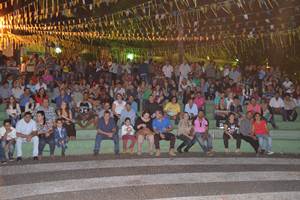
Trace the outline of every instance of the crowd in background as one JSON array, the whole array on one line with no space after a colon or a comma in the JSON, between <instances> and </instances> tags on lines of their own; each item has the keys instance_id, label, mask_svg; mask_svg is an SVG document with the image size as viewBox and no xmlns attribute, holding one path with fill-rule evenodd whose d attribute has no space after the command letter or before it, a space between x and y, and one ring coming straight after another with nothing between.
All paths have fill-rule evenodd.
<instances>
[{"instance_id":1,"label":"crowd in background","mask_svg":"<svg viewBox=\"0 0 300 200\"><path fill-rule=\"evenodd\" d=\"M292 80L278 67L250 65L241 67L227 64L220 67L213 61L191 63L186 61L177 65L168 61L162 63L149 60L139 63L134 63L129 60L125 63L119 63L112 61L97 60L86 63L80 56L56 58L47 55L43 58L34 54L26 63L22 63L20 73L10 73L5 70L1 71L0 100L5 106L7 117L0 131L1 142L2 160L13 159L14 146L17 152L17 160L22 160L22 142L33 142L33 159L41 159L45 145L50 144L50 156L54 155L55 147L62 149L62 155L64 155L68 140L76 140L76 127L85 128L96 127L97 133L95 141L94 154L98 156L102 140L114 140L114 153L119 154L119 141L121 136L123 143L123 151L127 152L127 141L132 141L129 150L133 154L135 143L137 143L137 153L142 155L142 145L144 140L148 140L148 151L152 155L155 147L156 156L160 155L160 140L170 140L170 155L175 156L175 144L176 138L183 141L177 148L177 152L188 151L194 143L198 142L203 151L209 155L213 154L213 139L209 132L209 121L207 117L206 105L207 101L213 101L214 105L213 115L216 121L216 126L224 129L223 139L225 148L225 152L229 152L228 145L228 140L234 138L237 143L236 153L240 153L241 140L248 141L257 153L266 153L271 154L272 139L269 133L268 122L274 129L281 128L276 125L275 115L280 115L284 121L294 122L297 118L296 108L300 106L300 82ZM5 68L7 63L1 57L0 66Z\"/></svg>"}]
</instances>

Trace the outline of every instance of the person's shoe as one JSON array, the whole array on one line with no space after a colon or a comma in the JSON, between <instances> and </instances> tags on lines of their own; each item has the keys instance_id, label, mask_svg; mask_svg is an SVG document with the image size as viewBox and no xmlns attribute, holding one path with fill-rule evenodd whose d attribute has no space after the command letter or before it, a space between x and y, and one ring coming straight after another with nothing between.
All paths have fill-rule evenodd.
<instances>
[{"instance_id":1,"label":"person's shoe","mask_svg":"<svg viewBox=\"0 0 300 200\"><path fill-rule=\"evenodd\" d=\"M265 154L270 155L274 154L274 152L270 151L269 151Z\"/></svg>"},{"instance_id":2,"label":"person's shoe","mask_svg":"<svg viewBox=\"0 0 300 200\"><path fill-rule=\"evenodd\" d=\"M7 165L7 161L1 161L1 164L5 165L6 163Z\"/></svg>"},{"instance_id":3,"label":"person's shoe","mask_svg":"<svg viewBox=\"0 0 300 200\"><path fill-rule=\"evenodd\" d=\"M184 150L185 153L189 152L189 150L190 149L186 148Z\"/></svg>"},{"instance_id":4,"label":"person's shoe","mask_svg":"<svg viewBox=\"0 0 300 200\"><path fill-rule=\"evenodd\" d=\"M39 160L39 157L35 156L34 155L33 160Z\"/></svg>"},{"instance_id":5,"label":"person's shoe","mask_svg":"<svg viewBox=\"0 0 300 200\"><path fill-rule=\"evenodd\" d=\"M170 149L169 154L171 156L176 156L175 151L174 153L174 149Z\"/></svg>"},{"instance_id":6,"label":"person's shoe","mask_svg":"<svg viewBox=\"0 0 300 200\"><path fill-rule=\"evenodd\" d=\"M155 156L158 157L160 156L160 150L156 150L156 152Z\"/></svg>"},{"instance_id":7,"label":"person's shoe","mask_svg":"<svg viewBox=\"0 0 300 200\"><path fill-rule=\"evenodd\" d=\"M22 157L17 157L17 162L21 162L22 161Z\"/></svg>"},{"instance_id":8,"label":"person's shoe","mask_svg":"<svg viewBox=\"0 0 300 200\"><path fill-rule=\"evenodd\" d=\"M241 154L241 153L240 149L236 149L235 152L237 154Z\"/></svg>"},{"instance_id":9,"label":"person's shoe","mask_svg":"<svg viewBox=\"0 0 300 200\"><path fill-rule=\"evenodd\" d=\"M182 153L182 149L181 148L177 148L177 152L180 153Z\"/></svg>"},{"instance_id":10,"label":"person's shoe","mask_svg":"<svg viewBox=\"0 0 300 200\"><path fill-rule=\"evenodd\" d=\"M225 148L224 151L225 153L229 153L230 152L228 148Z\"/></svg>"},{"instance_id":11,"label":"person's shoe","mask_svg":"<svg viewBox=\"0 0 300 200\"><path fill-rule=\"evenodd\" d=\"M214 154L214 152L212 151L207 151L206 154L208 156L213 156Z\"/></svg>"},{"instance_id":12,"label":"person's shoe","mask_svg":"<svg viewBox=\"0 0 300 200\"><path fill-rule=\"evenodd\" d=\"M149 154L151 156L154 154L153 151L150 151Z\"/></svg>"}]
</instances>

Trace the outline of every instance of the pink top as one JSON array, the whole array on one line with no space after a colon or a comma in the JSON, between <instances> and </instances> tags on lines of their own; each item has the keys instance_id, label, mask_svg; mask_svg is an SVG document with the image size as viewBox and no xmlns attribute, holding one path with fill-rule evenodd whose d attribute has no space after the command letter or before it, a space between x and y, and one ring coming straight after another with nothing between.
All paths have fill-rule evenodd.
<instances>
[{"instance_id":1,"label":"pink top","mask_svg":"<svg viewBox=\"0 0 300 200\"><path fill-rule=\"evenodd\" d=\"M267 124L265 120L261 120L258 124L258 122L254 122L253 125L253 127L255 135L264 135L268 133Z\"/></svg>"},{"instance_id":2,"label":"pink top","mask_svg":"<svg viewBox=\"0 0 300 200\"><path fill-rule=\"evenodd\" d=\"M48 84L53 81L53 76L49 74L50 75L43 75L43 77L42 77L45 83Z\"/></svg>"},{"instance_id":3,"label":"pink top","mask_svg":"<svg viewBox=\"0 0 300 200\"><path fill-rule=\"evenodd\" d=\"M248 104L247 108L247 112L248 111L255 113L261 113L261 106L258 104L257 103L254 107L252 104Z\"/></svg>"},{"instance_id":4,"label":"pink top","mask_svg":"<svg viewBox=\"0 0 300 200\"><path fill-rule=\"evenodd\" d=\"M200 133L204 133L206 130L208 125L208 121L204 118L200 121L200 120L198 117L194 122L194 131Z\"/></svg>"},{"instance_id":5,"label":"pink top","mask_svg":"<svg viewBox=\"0 0 300 200\"><path fill-rule=\"evenodd\" d=\"M203 107L205 103L205 99L202 97L196 97L194 100L194 102L197 106L198 108Z\"/></svg>"}]
</instances>

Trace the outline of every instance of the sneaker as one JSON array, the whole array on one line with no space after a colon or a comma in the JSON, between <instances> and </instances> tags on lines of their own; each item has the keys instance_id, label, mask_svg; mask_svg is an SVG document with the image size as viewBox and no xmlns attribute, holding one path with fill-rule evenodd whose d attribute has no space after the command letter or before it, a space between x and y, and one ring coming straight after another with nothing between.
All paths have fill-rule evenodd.
<instances>
[{"instance_id":1,"label":"sneaker","mask_svg":"<svg viewBox=\"0 0 300 200\"><path fill-rule=\"evenodd\" d=\"M229 153L230 152L228 148L225 148L224 152L227 153Z\"/></svg>"},{"instance_id":2,"label":"sneaker","mask_svg":"<svg viewBox=\"0 0 300 200\"><path fill-rule=\"evenodd\" d=\"M7 165L7 161L1 161L1 164L5 165L6 163Z\"/></svg>"},{"instance_id":3,"label":"sneaker","mask_svg":"<svg viewBox=\"0 0 300 200\"><path fill-rule=\"evenodd\" d=\"M182 153L182 150L179 148L177 148L177 152L180 153Z\"/></svg>"},{"instance_id":4,"label":"sneaker","mask_svg":"<svg viewBox=\"0 0 300 200\"><path fill-rule=\"evenodd\" d=\"M38 160L40 159L36 156L32 158L34 159L32 160Z\"/></svg>"},{"instance_id":5,"label":"sneaker","mask_svg":"<svg viewBox=\"0 0 300 200\"><path fill-rule=\"evenodd\" d=\"M240 149L236 149L235 152L237 154L241 154L241 153Z\"/></svg>"},{"instance_id":6,"label":"sneaker","mask_svg":"<svg viewBox=\"0 0 300 200\"><path fill-rule=\"evenodd\" d=\"M270 151L269 151L265 154L270 155L274 154L274 152Z\"/></svg>"},{"instance_id":7,"label":"sneaker","mask_svg":"<svg viewBox=\"0 0 300 200\"><path fill-rule=\"evenodd\" d=\"M17 157L17 162L18 162L22 161L22 157Z\"/></svg>"}]
</instances>

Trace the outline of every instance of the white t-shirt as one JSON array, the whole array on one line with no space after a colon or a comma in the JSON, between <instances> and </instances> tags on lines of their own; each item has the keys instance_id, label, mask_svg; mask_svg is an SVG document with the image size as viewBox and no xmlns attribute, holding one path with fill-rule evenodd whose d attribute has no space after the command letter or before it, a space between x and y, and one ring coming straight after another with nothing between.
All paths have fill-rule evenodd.
<instances>
[{"instance_id":1,"label":"white t-shirt","mask_svg":"<svg viewBox=\"0 0 300 200\"><path fill-rule=\"evenodd\" d=\"M16 137L16 129L12 127L11 128L11 133L10 131L7 135L7 140L15 139ZM5 127L1 127L0 130L0 138L1 138L5 135L6 131Z\"/></svg>"},{"instance_id":2,"label":"white t-shirt","mask_svg":"<svg viewBox=\"0 0 300 200\"><path fill-rule=\"evenodd\" d=\"M174 70L173 67L174 66L168 65L164 65L162 69L163 73L164 73L165 77L170 78L172 78L172 74Z\"/></svg>"},{"instance_id":3,"label":"white t-shirt","mask_svg":"<svg viewBox=\"0 0 300 200\"><path fill-rule=\"evenodd\" d=\"M112 103L115 104L116 108L115 106L115 112L120 115L122 110L125 108L126 103L127 102L123 101L120 103L116 100Z\"/></svg>"},{"instance_id":4,"label":"white t-shirt","mask_svg":"<svg viewBox=\"0 0 300 200\"><path fill-rule=\"evenodd\" d=\"M31 119L29 123L26 123L24 119L23 119L19 121L18 122L16 126L16 131L22 134L26 135L30 135L33 131L37 131L37 126L35 121Z\"/></svg>"},{"instance_id":5,"label":"white t-shirt","mask_svg":"<svg viewBox=\"0 0 300 200\"><path fill-rule=\"evenodd\" d=\"M130 135L134 135L134 131L135 132L133 127L132 126L132 125L127 126L127 125L124 124L122 127L122 128L121 132L122 136L129 134Z\"/></svg>"},{"instance_id":6,"label":"white t-shirt","mask_svg":"<svg viewBox=\"0 0 300 200\"><path fill-rule=\"evenodd\" d=\"M187 78L189 73L191 72L191 69L189 65L187 64L181 64L179 68L180 76L185 77L183 78Z\"/></svg>"},{"instance_id":7,"label":"white t-shirt","mask_svg":"<svg viewBox=\"0 0 300 200\"><path fill-rule=\"evenodd\" d=\"M276 98L274 97L272 97L269 103L269 105L273 108L280 108L284 107L284 100L283 102L282 98L279 97L276 101Z\"/></svg>"},{"instance_id":8,"label":"white t-shirt","mask_svg":"<svg viewBox=\"0 0 300 200\"><path fill-rule=\"evenodd\" d=\"M41 83L37 83L35 86L35 90L38 91L41 89L39 88L45 88L43 89L47 90L47 85L45 83L39 84Z\"/></svg>"}]
</instances>

